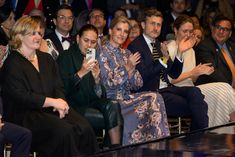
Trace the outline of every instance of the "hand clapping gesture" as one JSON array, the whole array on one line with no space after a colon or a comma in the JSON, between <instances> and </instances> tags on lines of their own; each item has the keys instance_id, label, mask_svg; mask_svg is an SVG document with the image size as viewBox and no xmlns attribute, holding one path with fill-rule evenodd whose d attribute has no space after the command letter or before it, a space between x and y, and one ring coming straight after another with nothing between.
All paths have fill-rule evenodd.
<instances>
[{"instance_id":1,"label":"hand clapping gesture","mask_svg":"<svg viewBox=\"0 0 235 157\"><path fill-rule=\"evenodd\" d=\"M135 53L130 55L127 62L126 66L126 70L128 71L129 76L131 76L133 71L134 71L137 64L141 62L140 61L141 56L139 52L137 52Z\"/></svg>"}]
</instances>

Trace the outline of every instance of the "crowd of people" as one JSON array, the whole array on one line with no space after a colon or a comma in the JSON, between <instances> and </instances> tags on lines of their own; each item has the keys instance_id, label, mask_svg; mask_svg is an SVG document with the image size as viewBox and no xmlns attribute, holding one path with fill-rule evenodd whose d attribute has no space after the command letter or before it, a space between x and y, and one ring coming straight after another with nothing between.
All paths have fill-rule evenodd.
<instances>
[{"instance_id":1,"label":"crowd of people","mask_svg":"<svg viewBox=\"0 0 235 157\"><path fill-rule=\"evenodd\" d=\"M202 0L198 1L190 0L168 0L166 4L159 1L153 1L137 0L130 3L119 1L104 0L82 1L77 0L59 1L50 0L44 1L19 0L14 3L10 1L0 0L0 80L1 84L0 119L0 156L3 152L4 144L12 143L12 150L11 157L28 157L30 150L35 151L39 157L77 157L95 153L99 151L94 128L84 116L88 108L94 108L103 114L105 129L110 141L110 148L149 141L170 136L168 117L187 117L191 119L190 131L221 125L235 120L235 23L233 9L229 6L234 6L235 2L218 0L209 2ZM95 51L95 60L90 60L86 55L91 49ZM227 6L228 10L224 9L221 5ZM168 8L166 13L162 8Z\"/></svg>"}]
</instances>

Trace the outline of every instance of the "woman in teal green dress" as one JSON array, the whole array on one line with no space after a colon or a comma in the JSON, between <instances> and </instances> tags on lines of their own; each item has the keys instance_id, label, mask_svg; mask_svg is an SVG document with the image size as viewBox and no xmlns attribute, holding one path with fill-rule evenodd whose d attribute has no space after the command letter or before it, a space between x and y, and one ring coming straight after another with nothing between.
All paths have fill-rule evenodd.
<instances>
[{"instance_id":1,"label":"woman in teal green dress","mask_svg":"<svg viewBox=\"0 0 235 157\"><path fill-rule=\"evenodd\" d=\"M98 31L93 25L87 24L80 29L76 38L77 44L72 45L69 49L60 54L59 58L57 59L60 71L65 87L66 98L70 106L80 113L84 114L88 108L96 108L102 113L104 117L106 130L108 130L109 135L111 144L115 145L120 144L120 140L121 132L120 134L121 118L120 108L119 104L115 103L108 99L102 97L102 88L99 82L100 82L99 76L100 72L99 65L96 60L92 61L88 61L85 56L88 48L95 48L97 44L98 35Z\"/></svg>"}]
</instances>

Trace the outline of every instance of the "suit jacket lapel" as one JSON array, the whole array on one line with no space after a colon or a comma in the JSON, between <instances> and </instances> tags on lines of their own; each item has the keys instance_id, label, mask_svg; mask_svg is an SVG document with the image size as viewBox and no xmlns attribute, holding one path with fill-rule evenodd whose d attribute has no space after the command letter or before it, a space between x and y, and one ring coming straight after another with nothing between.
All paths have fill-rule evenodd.
<instances>
[{"instance_id":1,"label":"suit jacket lapel","mask_svg":"<svg viewBox=\"0 0 235 157\"><path fill-rule=\"evenodd\" d=\"M146 53L146 57L147 57L151 60L149 61L153 61L153 59L151 51L146 41L145 40L143 35L139 36L141 37L141 40L143 44L142 45L143 47L142 48L145 53Z\"/></svg>"}]
</instances>

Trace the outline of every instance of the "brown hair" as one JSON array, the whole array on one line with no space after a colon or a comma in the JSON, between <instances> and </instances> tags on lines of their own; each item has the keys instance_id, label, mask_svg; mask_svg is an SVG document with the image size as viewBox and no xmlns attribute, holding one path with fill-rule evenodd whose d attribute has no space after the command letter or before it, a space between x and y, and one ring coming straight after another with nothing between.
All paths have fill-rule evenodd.
<instances>
[{"instance_id":1,"label":"brown hair","mask_svg":"<svg viewBox=\"0 0 235 157\"><path fill-rule=\"evenodd\" d=\"M183 24L188 23L186 22L192 23L193 27L194 25L193 20L187 15L181 15L177 17L173 24L173 28L176 28L178 30Z\"/></svg>"},{"instance_id":2,"label":"brown hair","mask_svg":"<svg viewBox=\"0 0 235 157\"><path fill-rule=\"evenodd\" d=\"M43 28L43 24L40 18L36 18L28 16L24 17L22 17L18 20L16 22L12 29L11 33L10 34L10 39L9 44L12 49L16 49L20 48L22 43L20 37L19 39L19 35L23 35L23 36L27 35L31 33L38 28L38 27Z\"/></svg>"},{"instance_id":3,"label":"brown hair","mask_svg":"<svg viewBox=\"0 0 235 157\"><path fill-rule=\"evenodd\" d=\"M141 13L139 17L138 18L139 21L144 22L146 21L147 17L153 17L151 16L161 17L163 20L163 16L162 13L155 8L148 8L146 9L142 12Z\"/></svg>"},{"instance_id":4,"label":"brown hair","mask_svg":"<svg viewBox=\"0 0 235 157\"><path fill-rule=\"evenodd\" d=\"M129 26L129 30L130 28L130 24L128 18L124 16L120 16L115 18L111 21L110 26L109 28L112 29L119 23L127 23Z\"/></svg>"}]
</instances>

